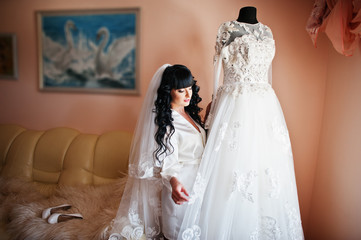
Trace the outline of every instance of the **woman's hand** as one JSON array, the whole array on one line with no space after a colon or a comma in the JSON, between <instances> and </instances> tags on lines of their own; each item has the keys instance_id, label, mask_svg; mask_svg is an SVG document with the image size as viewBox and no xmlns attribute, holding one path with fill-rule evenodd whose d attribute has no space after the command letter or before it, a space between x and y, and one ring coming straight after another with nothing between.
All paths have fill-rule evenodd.
<instances>
[{"instance_id":1,"label":"woman's hand","mask_svg":"<svg viewBox=\"0 0 361 240\"><path fill-rule=\"evenodd\" d=\"M183 204L183 203L188 201L189 200L185 197L188 196L190 196L189 195L183 185L180 183L176 177L172 177L170 180L170 184L172 188L172 198L175 203L179 205Z\"/></svg>"}]
</instances>

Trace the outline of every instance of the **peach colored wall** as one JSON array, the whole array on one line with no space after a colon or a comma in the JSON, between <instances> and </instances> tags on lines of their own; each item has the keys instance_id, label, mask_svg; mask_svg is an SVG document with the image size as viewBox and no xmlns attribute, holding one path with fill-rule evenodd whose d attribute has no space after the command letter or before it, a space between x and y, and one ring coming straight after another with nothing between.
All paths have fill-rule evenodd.
<instances>
[{"instance_id":1,"label":"peach colored wall","mask_svg":"<svg viewBox=\"0 0 361 240\"><path fill-rule=\"evenodd\" d=\"M60 126L72 127L84 132L97 133L118 129L133 131L145 92L152 75L157 68L164 63L181 63L189 66L201 87L200 93L204 100L201 106L205 107L211 96L212 62L216 32L222 22L236 19L240 6L253 5L257 7L259 20L271 27L276 41L276 55L273 65L273 85L282 105L290 133L294 154L295 165L303 223L307 226L313 182L313 176L317 155L322 115L326 74L326 48L320 44L320 48L314 49L304 27L314 1L262 0L245 1L231 0L199 0L195 1L185 0L121 0L54 0L50 1L46 0L1 0L0 5L0 32L16 32L18 39L19 65L19 79L15 81L0 80L0 123L17 123L32 129L45 129ZM118 8L124 7L141 7L140 30L140 66L141 96L42 92L38 91L36 24L34 11L38 10Z\"/></svg>"},{"instance_id":2,"label":"peach colored wall","mask_svg":"<svg viewBox=\"0 0 361 240\"><path fill-rule=\"evenodd\" d=\"M361 109L360 105L361 101L361 44L359 50L351 57L345 57L337 53L329 43L328 70L326 88L326 95L324 117L320 145L320 149L317 167L309 221L310 239L346 240L356 240L361 239L361 230L360 226L361 218L361 190L360 186L361 180Z\"/></svg>"}]
</instances>

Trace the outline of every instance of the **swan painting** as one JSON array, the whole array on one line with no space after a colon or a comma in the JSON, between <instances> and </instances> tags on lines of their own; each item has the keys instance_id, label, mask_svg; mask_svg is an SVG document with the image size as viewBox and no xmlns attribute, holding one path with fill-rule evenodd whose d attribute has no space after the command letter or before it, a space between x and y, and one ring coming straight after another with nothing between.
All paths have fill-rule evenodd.
<instances>
[{"instance_id":1,"label":"swan painting","mask_svg":"<svg viewBox=\"0 0 361 240\"><path fill-rule=\"evenodd\" d=\"M98 30L97 35L97 40L101 39L95 58L95 70L96 78L101 81L105 80L117 82L120 84L126 85L127 83L121 80L122 74L114 70L125 58L135 47L135 40L134 36L125 36L112 41L106 52L105 47L109 40L109 30L105 27L103 27Z\"/></svg>"},{"instance_id":2,"label":"swan painting","mask_svg":"<svg viewBox=\"0 0 361 240\"><path fill-rule=\"evenodd\" d=\"M73 53L74 46L72 34L71 30L76 30L76 27L73 21L69 20L65 23L64 29L66 41L66 45L64 46L52 40L52 39L45 35L43 35L43 53L44 57L48 58L53 64L55 68L59 71L64 71L70 63L72 59L74 52Z\"/></svg>"},{"instance_id":3,"label":"swan painting","mask_svg":"<svg viewBox=\"0 0 361 240\"><path fill-rule=\"evenodd\" d=\"M66 42L65 46L53 40L49 37L44 34L44 32L42 36L43 40L43 56L47 62L46 74L52 77L57 83L64 81L63 76L64 71L67 69L71 62L74 55L74 46L72 34L72 30L76 30L76 27L73 21L69 20L65 24L64 29Z\"/></svg>"},{"instance_id":4,"label":"swan painting","mask_svg":"<svg viewBox=\"0 0 361 240\"><path fill-rule=\"evenodd\" d=\"M81 91L127 93L137 93L138 89L136 78L136 62L138 61L136 51L137 40L136 31L136 24L138 16L138 9L123 11L120 10L108 12L104 10L94 11L89 12L83 11L67 13L65 12L38 12L38 17L40 29L39 33L41 41L40 52L41 89L48 90L60 90Z\"/></svg>"}]
</instances>

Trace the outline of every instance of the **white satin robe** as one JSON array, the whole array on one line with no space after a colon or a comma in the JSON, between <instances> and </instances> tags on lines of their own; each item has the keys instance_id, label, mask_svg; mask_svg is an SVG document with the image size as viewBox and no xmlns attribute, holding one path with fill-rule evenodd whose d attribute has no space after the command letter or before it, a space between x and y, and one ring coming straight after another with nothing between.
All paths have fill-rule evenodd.
<instances>
[{"instance_id":1,"label":"white satin robe","mask_svg":"<svg viewBox=\"0 0 361 240\"><path fill-rule=\"evenodd\" d=\"M174 149L173 153L166 157L163 161L161 173L163 183L162 196L162 231L166 238L170 240L177 239L178 234L187 204L179 205L175 204L171 197L172 190L169 181L172 177L176 177L183 185L190 194L202 156L206 141L206 135L204 129L195 122L199 129L200 133L195 127L176 111L172 110L173 123L175 131L170 141Z\"/></svg>"}]
</instances>

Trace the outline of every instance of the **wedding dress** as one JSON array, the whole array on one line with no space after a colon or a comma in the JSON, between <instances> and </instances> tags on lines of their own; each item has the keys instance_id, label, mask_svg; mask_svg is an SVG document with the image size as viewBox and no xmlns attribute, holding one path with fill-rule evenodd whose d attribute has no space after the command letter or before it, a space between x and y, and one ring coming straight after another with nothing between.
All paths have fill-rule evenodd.
<instances>
[{"instance_id":1,"label":"wedding dress","mask_svg":"<svg viewBox=\"0 0 361 240\"><path fill-rule=\"evenodd\" d=\"M243 240L304 239L300 215L291 146L288 131L280 104L271 85L270 74L271 63L275 53L275 45L271 29L262 23L252 24L230 21L222 24L218 31L216 44L215 67L215 91L211 109L206 125L209 129L207 142L178 238L184 240L192 239L219 240ZM218 87L219 76L223 64L224 83Z\"/></svg>"}]
</instances>

